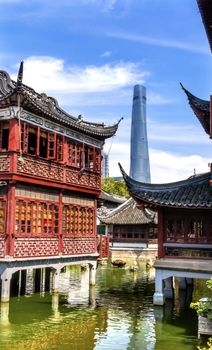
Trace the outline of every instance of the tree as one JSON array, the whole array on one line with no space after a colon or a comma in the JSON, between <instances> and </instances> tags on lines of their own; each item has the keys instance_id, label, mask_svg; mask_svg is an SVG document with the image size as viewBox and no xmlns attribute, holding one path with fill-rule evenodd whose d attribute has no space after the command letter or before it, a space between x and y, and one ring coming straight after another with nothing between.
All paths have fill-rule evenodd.
<instances>
[{"instance_id":1,"label":"tree","mask_svg":"<svg viewBox=\"0 0 212 350\"><path fill-rule=\"evenodd\" d=\"M103 190L111 194L116 194L114 195L122 196L128 198L130 197L126 186L123 180L117 180L117 181L113 178L109 178L111 177L102 179L102 190Z\"/></svg>"}]
</instances>

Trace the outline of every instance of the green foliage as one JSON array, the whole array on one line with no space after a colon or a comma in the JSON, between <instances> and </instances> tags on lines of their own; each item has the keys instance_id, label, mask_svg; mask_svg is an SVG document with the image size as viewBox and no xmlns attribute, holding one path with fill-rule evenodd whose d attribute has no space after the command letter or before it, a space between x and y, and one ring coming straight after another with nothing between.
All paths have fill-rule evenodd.
<instances>
[{"instance_id":1,"label":"green foliage","mask_svg":"<svg viewBox=\"0 0 212 350\"><path fill-rule=\"evenodd\" d=\"M114 178L106 178L102 179L102 190L103 190L111 194L116 194L114 195L122 196L128 198L130 197L126 186L124 182L124 181L121 180L115 181Z\"/></svg>"},{"instance_id":2,"label":"green foliage","mask_svg":"<svg viewBox=\"0 0 212 350\"><path fill-rule=\"evenodd\" d=\"M207 343L207 347L203 346L205 347L199 346L197 346L197 349L200 350L212 350L212 338L209 338Z\"/></svg>"},{"instance_id":3,"label":"green foliage","mask_svg":"<svg viewBox=\"0 0 212 350\"><path fill-rule=\"evenodd\" d=\"M205 317L209 319L210 320L212 320L212 299L210 298L209 298L205 301L200 301L193 303L190 304L190 307L195 310L196 310L197 314L203 317ZM212 290L212 279L211 279L207 281L206 280L206 284L208 288L208 289Z\"/></svg>"}]
</instances>

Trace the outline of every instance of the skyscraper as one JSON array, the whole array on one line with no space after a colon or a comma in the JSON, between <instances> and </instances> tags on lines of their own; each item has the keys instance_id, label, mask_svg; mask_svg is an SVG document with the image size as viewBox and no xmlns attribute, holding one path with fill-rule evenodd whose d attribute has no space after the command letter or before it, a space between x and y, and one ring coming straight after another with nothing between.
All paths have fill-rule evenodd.
<instances>
[{"instance_id":1,"label":"skyscraper","mask_svg":"<svg viewBox=\"0 0 212 350\"><path fill-rule=\"evenodd\" d=\"M134 85L133 102L132 112L131 131L131 141L130 164L130 176L137 181L149 183L150 181L150 171L149 156L147 135L146 116L146 87L139 85Z\"/></svg>"}]
</instances>

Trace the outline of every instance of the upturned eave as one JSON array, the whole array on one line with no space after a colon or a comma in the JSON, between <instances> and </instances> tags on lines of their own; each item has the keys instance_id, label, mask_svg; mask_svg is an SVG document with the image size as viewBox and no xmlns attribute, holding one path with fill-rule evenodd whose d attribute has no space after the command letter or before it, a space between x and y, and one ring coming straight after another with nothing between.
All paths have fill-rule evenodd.
<instances>
[{"instance_id":1,"label":"upturned eave","mask_svg":"<svg viewBox=\"0 0 212 350\"><path fill-rule=\"evenodd\" d=\"M120 168L125 182L127 187L130 194L139 204L145 207L153 208L166 207L178 208L199 209L212 209L212 187L210 186L211 176L211 172L206 173L199 175L192 176L188 179L176 182L163 184L158 184L142 183L134 180L128 176L120 165Z\"/></svg>"}]
</instances>

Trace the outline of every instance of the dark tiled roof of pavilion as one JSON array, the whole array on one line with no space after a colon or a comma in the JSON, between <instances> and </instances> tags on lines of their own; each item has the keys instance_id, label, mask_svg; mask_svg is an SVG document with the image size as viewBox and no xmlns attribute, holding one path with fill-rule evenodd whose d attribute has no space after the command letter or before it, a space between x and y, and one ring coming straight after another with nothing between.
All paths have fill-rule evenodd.
<instances>
[{"instance_id":1,"label":"dark tiled roof of pavilion","mask_svg":"<svg viewBox=\"0 0 212 350\"><path fill-rule=\"evenodd\" d=\"M207 134L210 135L210 102L206 100L203 100L197 97L192 94L181 84L182 87L186 94L188 98L189 103L193 111L204 129Z\"/></svg>"},{"instance_id":2,"label":"dark tiled roof of pavilion","mask_svg":"<svg viewBox=\"0 0 212 350\"><path fill-rule=\"evenodd\" d=\"M102 215L98 215L98 219L102 222L100 223L109 224L125 225L138 224L144 224L157 223L157 216L155 212L146 209L142 210L141 210L137 208L137 203L131 198L116 208Z\"/></svg>"},{"instance_id":3,"label":"dark tiled roof of pavilion","mask_svg":"<svg viewBox=\"0 0 212 350\"><path fill-rule=\"evenodd\" d=\"M210 47L212 51L212 1L210 0L197 0L198 5L202 18L202 19L206 32L210 46Z\"/></svg>"},{"instance_id":4,"label":"dark tiled roof of pavilion","mask_svg":"<svg viewBox=\"0 0 212 350\"><path fill-rule=\"evenodd\" d=\"M160 184L153 184L137 182L128 176L120 165L120 168L130 194L139 204L143 204L145 206L154 208L159 207L191 208L212 208L212 186L210 186L209 182L211 179L211 172L193 176L185 180L172 183Z\"/></svg>"},{"instance_id":5,"label":"dark tiled roof of pavilion","mask_svg":"<svg viewBox=\"0 0 212 350\"><path fill-rule=\"evenodd\" d=\"M108 202L121 204L125 202L127 198L119 196L112 194L111 194L107 192L102 190L100 196L99 195L98 199L101 200Z\"/></svg>"},{"instance_id":6,"label":"dark tiled roof of pavilion","mask_svg":"<svg viewBox=\"0 0 212 350\"><path fill-rule=\"evenodd\" d=\"M0 107L4 108L18 105L18 94L20 97L20 104L26 111L34 113L47 118L55 122L58 122L77 131L82 132L90 136L92 136L98 139L103 140L112 136L116 133L119 123L122 118L115 124L111 126L105 126L104 123L93 123L84 121L80 115L78 118L76 118L70 115L60 108L56 99L52 97L50 97L43 93L39 94L33 89L26 85L22 83L19 69L19 73L17 82L13 81L10 77L8 73L4 71L0 71Z\"/></svg>"}]
</instances>

